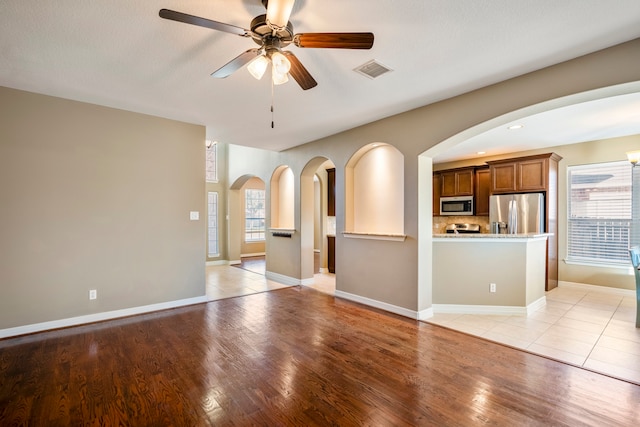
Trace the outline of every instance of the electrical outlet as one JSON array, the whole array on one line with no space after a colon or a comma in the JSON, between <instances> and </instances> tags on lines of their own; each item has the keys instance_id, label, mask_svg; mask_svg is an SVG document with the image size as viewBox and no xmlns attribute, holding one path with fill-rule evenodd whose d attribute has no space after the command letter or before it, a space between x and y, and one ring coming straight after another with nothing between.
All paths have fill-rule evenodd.
<instances>
[{"instance_id":1,"label":"electrical outlet","mask_svg":"<svg viewBox=\"0 0 640 427\"><path fill-rule=\"evenodd\" d=\"M495 293L496 291L496 284L494 283L490 283L490 292Z\"/></svg>"},{"instance_id":2,"label":"electrical outlet","mask_svg":"<svg viewBox=\"0 0 640 427\"><path fill-rule=\"evenodd\" d=\"M89 293L89 298L90 300L94 300L97 299L97 290L90 290Z\"/></svg>"}]
</instances>

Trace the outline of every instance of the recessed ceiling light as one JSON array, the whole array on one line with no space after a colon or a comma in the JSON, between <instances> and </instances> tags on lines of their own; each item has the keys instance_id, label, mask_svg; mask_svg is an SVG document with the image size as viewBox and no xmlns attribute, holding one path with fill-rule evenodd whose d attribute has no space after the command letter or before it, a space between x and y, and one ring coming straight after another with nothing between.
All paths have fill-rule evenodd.
<instances>
[{"instance_id":1,"label":"recessed ceiling light","mask_svg":"<svg viewBox=\"0 0 640 427\"><path fill-rule=\"evenodd\" d=\"M507 128L510 130L515 130L520 129L524 127L522 124L514 124L516 125L512 125Z\"/></svg>"},{"instance_id":2,"label":"recessed ceiling light","mask_svg":"<svg viewBox=\"0 0 640 427\"><path fill-rule=\"evenodd\" d=\"M487 153L484 151L479 151L478 150L477 155L482 155Z\"/></svg>"}]
</instances>

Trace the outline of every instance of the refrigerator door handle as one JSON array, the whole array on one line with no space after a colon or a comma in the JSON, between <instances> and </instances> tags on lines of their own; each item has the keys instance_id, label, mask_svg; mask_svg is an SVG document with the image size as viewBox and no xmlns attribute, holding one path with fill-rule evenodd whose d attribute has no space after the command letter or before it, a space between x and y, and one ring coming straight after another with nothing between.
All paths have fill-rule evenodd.
<instances>
[{"instance_id":1,"label":"refrigerator door handle","mask_svg":"<svg viewBox=\"0 0 640 427\"><path fill-rule=\"evenodd\" d=\"M509 201L509 225L508 223L509 234L516 234L518 229L518 225L517 222L518 218L518 213L517 208L518 208L516 200L513 200Z\"/></svg>"}]
</instances>

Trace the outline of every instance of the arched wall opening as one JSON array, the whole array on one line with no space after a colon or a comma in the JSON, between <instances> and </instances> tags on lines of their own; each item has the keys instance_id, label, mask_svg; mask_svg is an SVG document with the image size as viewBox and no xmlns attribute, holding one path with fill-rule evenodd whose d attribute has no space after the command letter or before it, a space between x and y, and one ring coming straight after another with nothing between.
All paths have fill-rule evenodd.
<instances>
[{"instance_id":1,"label":"arched wall opening","mask_svg":"<svg viewBox=\"0 0 640 427\"><path fill-rule=\"evenodd\" d=\"M465 129L433 146L419 155L418 160L418 227L419 231L418 254L418 289L419 311L425 314L421 318L430 317L433 313L432 309L433 271L432 259L433 247L432 243L433 203L433 191L432 184L433 162L434 157L456 145L496 127L506 125L513 122L538 113L591 101L640 91L640 82L630 83L592 90L558 98L509 112L486 121L470 128ZM562 221L562 216L558 219Z\"/></svg>"},{"instance_id":2,"label":"arched wall opening","mask_svg":"<svg viewBox=\"0 0 640 427\"><path fill-rule=\"evenodd\" d=\"M250 250L245 244L245 190L248 188L265 189L264 181L254 175L247 174L239 177L233 182L229 188L228 197L227 228L228 226L228 242L229 264L240 264L242 253L248 254L248 251L260 250L258 253L266 253L263 241L261 246L257 248L254 244Z\"/></svg>"},{"instance_id":3,"label":"arched wall opening","mask_svg":"<svg viewBox=\"0 0 640 427\"><path fill-rule=\"evenodd\" d=\"M324 157L315 157L306 164L302 171L300 179L300 222L301 278L303 282L313 280L314 274L314 252L317 248L320 252L320 267L327 265L327 198L328 182L326 169L336 168L332 161ZM316 185L314 178L318 180Z\"/></svg>"}]
</instances>

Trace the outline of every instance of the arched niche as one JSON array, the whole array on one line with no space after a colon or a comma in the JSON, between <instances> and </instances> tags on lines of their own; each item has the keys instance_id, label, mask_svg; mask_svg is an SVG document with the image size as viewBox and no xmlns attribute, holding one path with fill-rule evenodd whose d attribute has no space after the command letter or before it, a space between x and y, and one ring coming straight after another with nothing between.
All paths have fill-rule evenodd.
<instances>
[{"instance_id":1,"label":"arched niche","mask_svg":"<svg viewBox=\"0 0 640 427\"><path fill-rule=\"evenodd\" d=\"M294 174L290 167L283 165L275 169L270 184L271 228L278 229L295 230L295 212L294 208L295 200L295 192Z\"/></svg>"},{"instance_id":2,"label":"arched niche","mask_svg":"<svg viewBox=\"0 0 640 427\"><path fill-rule=\"evenodd\" d=\"M404 155L392 145L384 143L371 143L358 150L349 160L345 169L345 235L351 237L359 236L384 237L404 239Z\"/></svg>"}]
</instances>

